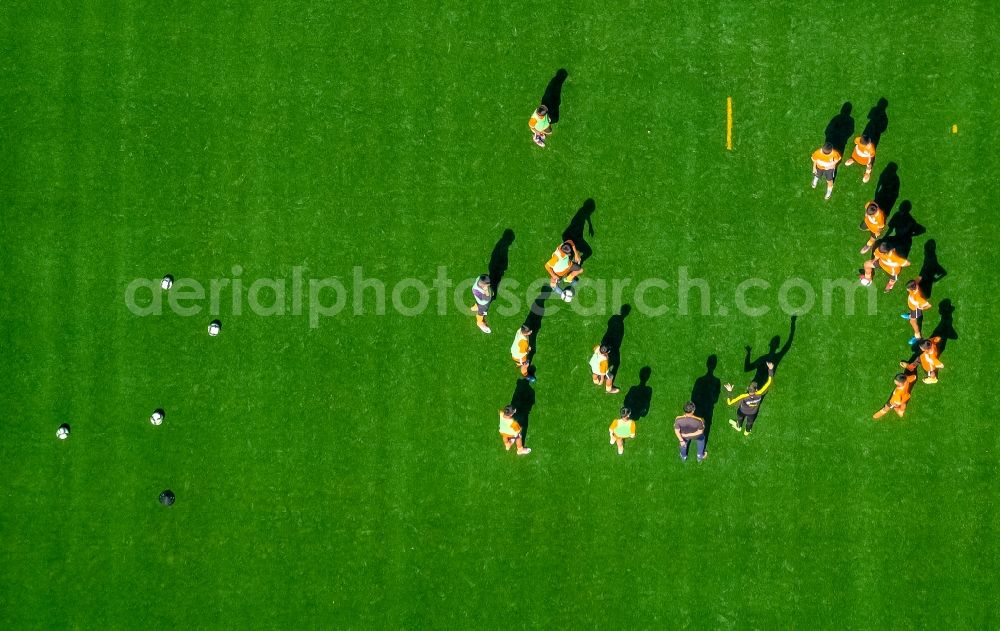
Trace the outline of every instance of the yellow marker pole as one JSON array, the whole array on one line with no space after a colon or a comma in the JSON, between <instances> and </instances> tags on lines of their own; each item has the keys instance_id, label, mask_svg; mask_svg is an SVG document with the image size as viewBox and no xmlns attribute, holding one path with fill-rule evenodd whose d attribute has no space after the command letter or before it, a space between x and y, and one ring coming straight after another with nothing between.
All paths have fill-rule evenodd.
<instances>
[{"instance_id":1,"label":"yellow marker pole","mask_svg":"<svg viewBox=\"0 0 1000 631\"><path fill-rule=\"evenodd\" d=\"M953 134L954 134L958 132L958 128L957 124L953 124L951 130Z\"/></svg>"},{"instance_id":2,"label":"yellow marker pole","mask_svg":"<svg viewBox=\"0 0 1000 631\"><path fill-rule=\"evenodd\" d=\"M727 113L726 142L726 150L733 150L732 141L732 128L733 124L732 103L732 97L727 97L726 109Z\"/></svg>"}]
</instances>

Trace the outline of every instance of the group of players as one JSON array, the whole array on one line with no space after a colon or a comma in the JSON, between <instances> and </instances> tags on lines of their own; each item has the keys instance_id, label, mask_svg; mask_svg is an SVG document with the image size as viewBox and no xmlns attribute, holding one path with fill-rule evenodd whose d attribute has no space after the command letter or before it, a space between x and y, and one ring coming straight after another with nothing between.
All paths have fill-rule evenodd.
<instances>
[{"instance_id":1,"label":"group of players","mask_svg":"<svg viewBox=\"0 0 1000 631\"><path fill-rule=\"evenodd\" d=\"M905 370L895 375L893 392L885 405L872 415L875 420L892 411L903 418L917 374L917 365L927 374L923 381L927 384L937 383L939 370L944 366L939 358L941 337L924 338L921 331L923 312L931 308L931 304L924 295L921 286L922 277L918 276L906 282L907 298L907 311L900 316L909 321L913 334L908 343L919 351L912 361L901 361L899 366ZM871 258L865 261L859 279L862 285L871 286L876 268L880 269L889 277L884 292L890 292L896 284L902 269L911 265L887 237L886 211L873 199L866 204L859 228L867 233L868 239L860 250L861 254L872 254ZM825 199L829 199L832 195L838 164L843 156L828 142L812 153L813 174L812 187L815 188L820 180L825 180L827 184ZM856 163L866 168L861 181L866 184L870 179L876 153L876 145L866 133L855 139L851 158L844 162L844 167Z\"/></svg>"}]
</instances>

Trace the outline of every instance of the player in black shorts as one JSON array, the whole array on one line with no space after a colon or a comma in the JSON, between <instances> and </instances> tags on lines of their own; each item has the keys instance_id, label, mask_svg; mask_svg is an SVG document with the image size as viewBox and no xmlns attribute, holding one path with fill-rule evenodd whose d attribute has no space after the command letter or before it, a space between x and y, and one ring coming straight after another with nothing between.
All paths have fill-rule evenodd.
<instances>
[{"instance_id":1,"label":"player in black shorts","mask_svg":"<svg viewBox=\"0 0 1000 631\"><path fill-rule=\"evenodd\" d=\"M747 388L747 392L731 399L727 398L727 405L739 404L737 411L737 420L730 419L729 424L737 431L743 431L745 436L749 436L759 411L759 407L764 395L772 383L774 371L774 364L767 361L768 381L758 389L756 382L751 382ZM725 388L730 394L733 390L733 384L724 384Z\"/></svg>"}]
</instances>

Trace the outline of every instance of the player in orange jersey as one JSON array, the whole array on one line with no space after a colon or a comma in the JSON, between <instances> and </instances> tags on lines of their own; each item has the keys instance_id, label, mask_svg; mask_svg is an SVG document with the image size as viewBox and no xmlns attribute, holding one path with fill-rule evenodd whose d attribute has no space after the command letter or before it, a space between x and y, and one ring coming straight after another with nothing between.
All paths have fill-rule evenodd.
<instances>
[{"instance_id":1,"label":"player in orange jersey","mask_svg":"<svg viewBox=\"0 0 1000 631\"><path fill-rule=\"evenodd\" d=\"M908 311L902 314L903 318L909 320L914 333L913 337L908 341L911 345L922 339L920 327L922 320L922 312L928 309L932 306L922 294L919 284L921 277L918 276L916 279L908 281L906 285L907 293L907 303Z\"/></svg>"},{"instance_id":2,"label":"player in orange jersey","mask_svg":"<svg viewBox=\"0 0 1000 631\"><path fill-rule=\"evenodd\" d=\"M859 277L862 285L869 286L872 282L873 269L877 264L890 278L885 288L886 293L894 287L902 268L911 265L908 260L898 254L895 250L887 241L882 241L874 251L872 259L864 262L864 274Z\"/></svg>"},{"instance_id":3,"label":"player in orange jersey","mask_svg":"<svg viewBox=\"0 0 1000 631\"><path fill-rule=\"evenodd\" d=\"M855 145L851 157L844 162L844 166L850 166L856 162L866 168L863 177L863 183L869 182L875 158L875 146L872 140L868 136L864 134L855 139Z\"/></svg>"},{"instance_id":4,"label":"player in orange jersey","mask_svg":"<svg viewBox=\"0 0 1000 631\"><path fill-rule=\"evenodd\" d=\"M825 199L829 199L832 194L837 166L842 157L840 153L835 149L831 143L827 142L821 147L813 152L812 156L813 172L812 188L816 188L818 183L821 178L826 180L827 184L827 190L825 195Z\"/></svg>"},{"instance_id":5,"label":"player in orange jersey","mask_svg":"<svg viewBox=\"0 0 1000 631\"><path fill-rule=\"evenodd\" d=\"M504 444L505 449L509 451L512 447L516 446L518 455L525 455L531 452L531 449L523 446L520 424L515 419L515 415L517 411L513 406L508 406L499 411L499 432Z\"/></svg>"},{"instance_id":6,"label":"player in orange jersey","mask_svg":"<svg viewBox=\"0 0 1000 631\"><path fill-rule=\"evenodd\" d=\"M911 390L917 376L911 372L906 373L900 373L895 376L894 382L895 386L894 390L885 406L872 415L872 419L879 419L892 409L902 419L908 402L911 396Z\"/></svg>"},{"instance_id":7,"label":"player in orange jersey","mask_svg":"<svg viewBox=\"0 0 1000 631\"><path fill-rule=\"evenodd\" d=\"M589 362L592 372L592 380L594 384L599 386L604 385L607 393L612 394L617 394L621 390L613 385L614 375L610 373L610 360L609 356L610 350L607 346L599 345L594 347L594 352Z\"/></svg>"},{"instance_id":8,"label":"player in orange jersey","mask_svg":"<svg viewBox=\"0 0 1000 631\"><path fill-rule=\"evenodd\" d=\"M581 256L573 240L566 240L555 250L550 258L545 264L545 268L550 277L550 286L554 292L568 302L573 293L564 291L573 287L577 278L583 271L581 263ZM564 283L564 288L559 286L560 281Z\"/></svg>"},{"instance_id":9,"label":"player in orange jersey","mask_svg":"<svg viewBox=\"0 0 1000 631\"><path fill-rule=\"evenodd\" d=\"M630 419L631 410L625 406L620 409L620 416L613 421L609 428L610 444L617 446L617 451L619 455L623 455L623 443L624 439L634 439L635 435L635 422Z\"/></svg>"},{"instance_id":10,"label":"player in orange jersey","mask_svg":"<svg viewBox=\"0 0 1000 631\"><path fill-rule=\"evenodd\" d=\"M860 253L864 254L868 253L885 228L886 224L884 212L875 201L869 201L865 208L865 213L859 227L861 230L868 231L871 235L865 245L861 248Z\"/></svg>"},{"instance_id":11,"label":"player in orange jersey","mask_svg":"<svg viewBox=\"0 0 1000 631\"><path fill-rule=\"evenodd\" d=\"M945 365L938 359L939 351L938 345L942 339L939 335L931 338L922 340L920 344L921 353L919 357L919 364L927 375L922 381L927 384L933 384L938 382L938 370ZM905 368L909 371L915 371L917 362L915 361L908 364L905 362L900 362L901 367Z\"/></svg>"}]
</instances>

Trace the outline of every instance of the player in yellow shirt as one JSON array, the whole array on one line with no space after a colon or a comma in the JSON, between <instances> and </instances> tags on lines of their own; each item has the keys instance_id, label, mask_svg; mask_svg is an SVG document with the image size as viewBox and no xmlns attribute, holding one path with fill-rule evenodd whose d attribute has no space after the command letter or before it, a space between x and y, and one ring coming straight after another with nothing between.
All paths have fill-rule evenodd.
<instances>
[{"instance_id":1,"label":"player in yellow shirt","mask_svg":"<svg viewBox=\"0 0 1000 631\"><path fill-rule=\"evenodd\" d=\"M555 250L544 266L550 278L550 287L555 293L568 302L572 296L572 292L565 292L573 287L577 278L583 272L581 255L573 240L566 240ZM559 286L560 281L564 283L564 287Z\"/></svg>"},{"instance_id":2,"label":"player in yellow shirt","mask_svg":"<svg viewBox=\"0 0 1000 631\"><path fill-rule=\"evenodd\" d=\"M525 455L531 452L531 449L523 446L520 424L515 419L515 415L517 411L513 406L507 406L499 411L499 432L507 451L516 446L518 455Z\"/></svg>"},{"instance_id":3,"label":"player in yellow shirt","mask_svg":"<svg viewBox=\"0 0 1000 631\"><path fill-rule=\"evenodd\" d=\"M552 125L547 106L541 104L534 112L529 120L529 127L533 136L533 140L537 146L544 148L546 137L552 133Z\"/></svg>"},{"instance_id":4,"label":"player in yellow shirt","mask_svg":"<svg viewBox=\"0 0 1000 631\"><path fill-rule=\"evenodd\" d=\"M813 172L812 188L816 188L820 179L825 179L827 183L827 190L825 195L825 199L829 199L832 194L837 166L841 159L841 154L835 149L831 143L827 142L821 147L813 152L812 156Z\"/></svg>"},{"instance_id":5,"label":"player in yellow shirt","mask_svg":"<svg viewBox=\"0 0 1000 631\"><path fill-rule=\"evenodd\" d=\"M599 345L594 347L592 356L589 362L592 372L592 380L594 384L599 386L604 385L607 393L612 394L616 394L620 392L620 388L614 387L613 382L614 376L610 372L610 360L609 356L610 350L607 346Z\"/></svg>"},{"instance_id":6,"label":"player in yellow shirt","mask_svg":"<svg viewBox=\"0 0 1000 631\"><path fill-rule=\"evenodd\" d=\"M620 415L610 425L609 430L610 444L617 446L617 451L619 455L623 455L623 443L624 439L633 439L635 436L635 422L630 419L631 410L625 406L620 409Z\"/></svg>"},{"instance_id":7,"label":"player in yellow shirt","mask_svg":"<svg viewBox=\"0 0 1000 631\"><path fill-rule=\"evenodd\" d=\"M530 382L534 384L535 378L531 373L531 368L528 356L531 350L530 339L532 332L531 328L527 325L522 325L516 333L514 341L511 347L511 355L513 360L520 370L522 375Z\"/></svg>"}]
</instances>

